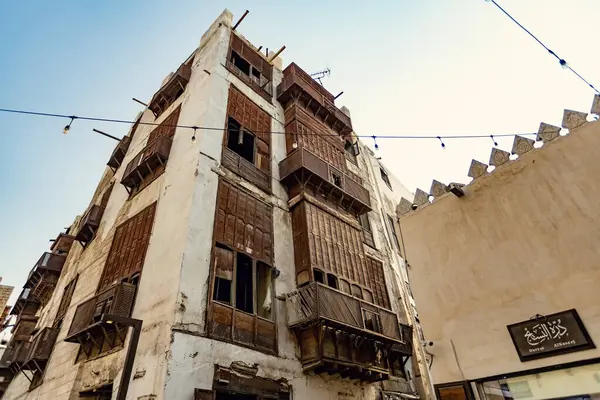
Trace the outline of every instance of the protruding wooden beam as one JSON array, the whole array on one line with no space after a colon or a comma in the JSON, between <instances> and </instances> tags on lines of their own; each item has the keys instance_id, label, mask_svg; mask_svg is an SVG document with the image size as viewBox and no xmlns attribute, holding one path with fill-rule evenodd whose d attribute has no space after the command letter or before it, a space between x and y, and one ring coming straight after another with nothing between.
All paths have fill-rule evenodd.
<instances>
[{"instance_id":1,"label":"protruding wooden beam","mask_svg":"<svg viewBox=\"0 0 600 400\"><path fill-rule=\"evenodd\" d=\"M286 49L286 46L284 45L268 59L268 62L271 63Z\"/></svg>"},{"instance_id":2,"label":"protruding wooden beam","mask_svg":"<svg viewBox=\"0 0 600 400\"><path fill-rule=\"evenodd\" d=\"M249 11L250 10L246 10L242 16L233 27L232 30L233 31L237 30L236 29L245 18L248 15Z\"/></svg>"}]
</instances>

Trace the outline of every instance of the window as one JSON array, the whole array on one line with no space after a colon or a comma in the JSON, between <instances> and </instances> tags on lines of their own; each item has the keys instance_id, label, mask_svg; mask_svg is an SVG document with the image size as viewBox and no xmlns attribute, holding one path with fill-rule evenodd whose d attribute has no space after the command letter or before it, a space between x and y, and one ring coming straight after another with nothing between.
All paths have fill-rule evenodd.
<instances>
[{"instance_id":1,"label":"window","mask_svg":"<svg viewBox=\"0 0 600 400\"><path fill-rule=\"evenodd\" d=\"M239 252L237 255L236 282L236 302L235 307L240 310L250 313L254 313L254 305L253 301L254 297L253 290L253 264L251 258Z\"/></svg>"},{"instance_id":2,"label":"window","mask_svg":"<svg viewBox=\"0 0 600 400\"><path fill-rule=\"evenodd\" d=\"M355 144L352 143L348 140L346 140L345 145L345 153L346 159L347 159L355 164L357 164L357 156L359 155L359 151L358 142L354 143Z\"/></svg>"},{"instance_id":3,"label":"window","mask_svg":"<svg viewBox=\"0 0 600 400\"><path fill-rule=\"evenodd\" d=\"M336 276L332 274L327 274L327 285L335 289L338 289L338 280Z\"/></svg>"},{"instance_id":4,"label":"window","mask_svg":"<svg viewBox=\"0 0 600 400\"><path fill-rule=\"evenodd\" d=\"M324 273L321 271L316 269L315 268L313 272L314 276L314 281L317 282L325 284Z\"/></svg>"},{"instance_id":5,"label":"window","mask_svg":"<svg viewBox=\"0 0 600 400\"><path fill-rule=\"evenodd\" d=\"M370 290L366 289L364 289L363 292L364 296L364 300L368 302L372 303L374 302L373 298L373 294Z\"/></svg>"},{"instance_id":6,"label":"window","mask_svg":"<svg viewBox=\"0 0 600 400\"><path fill-rule=\"evenodd\" d=\"M342 179L340 175L333 173L332 172L332 177L334 185L338 187L342 188Z\"/></svg>"},{"instance_id":7,"label":"window","mask_svg":"<svg viewBox=\"0 0 600 400\"><path fill-rule=\"evenodd\" d=\"M255 148L255 136L246 130L242 130L239 123L229 116L228 121L228 136L227 147L249 162L254 164Z\"/></svg>"},{"instance_id":8,"label":"window","mask_svg":"<svg viewBox=\"0 0 600 400\"><path fill-rule=\"evenodd\" d=\"M245 42L234 33L231 36L229 55L227 59L226 68L251 88L268 101L272 101L272 74L273 66L257 51Z\"/></svg>"},{"instance_id":9,"label":"window","mask_svg":"<svg viewBox=\"0 0 600 400\"><path fill-rule=\"evenodd\" d=\"M389 177L386 171L380 166L380 170L381 178L386 184L390 190L392 190L391 181L390 183Z\"/></svg>"},{"instance_id":10,"label":"window","mask_svg":"<svg viewBox=\"0 0 600 400\"><path fill-rule=\"evenodd\" d=\"M215 250L215 273L212 300L229 305L241 311L271 320L273 319L272 308L273 291L272 286L272 268L265 263L254 260L246 254L232 250L223 245L217 243Z\"/></svg>"},{"instance_id":11,"label":"window","mask_svg":"<svg viewBox=\"0 0 600 400\"><path fill-rule=\"evenodd\" d=\"M392 240L395 246L398 251L400 250L400 246L395 227L394 219L391 216L387 215L388 222L390 234L392 235Z\"/></svg>"},{"instance_id":12,"label":"window","mask_svg":"<svg viewBox=\"0 0 600 400\"><path fill-rule=\"evenodd\" d=\"M271 115L238 90L235 86L230 85L227 109L227 118L225 122L227 129L224 136L222 161L223 166L267 192L271 192L271 152L270 148L271 140ZM248 164L255 167L250 169Z\"/></svg>"},{"instance_id":13,"label":"window","mask_svg":"<svg viewBox=\"0 0 600 400\"><path fill-rule=\"evenodd\" d=\"M78 276L71 280L64 289L63 292L58 309L54 322L54 327L60 327L70 305L75 288L77 282Z\"/></svg>"},{"instance_id":14,"label":"window","mask_svg":"<svg viewBox=\"0 0 600 400\"><path fill-rule=\"evenodd\" d=\"M363 299L361 287L355 284L353 284L352 287L352 295L360 299Z\"/></svg>"},{"instance_id":15,"label":"window","mask_svg":"<svg viewBox=\"0 0 600 400\"><path fill-rule=\"evenodd\" d=\"M341 279L340 282L340 288L344 293L352 295L351 294L351 287L349 282L343 279Z\"/></svg>"},{"instance_id":16,"label":"window","mask_svg":"<svg viewBox=\"0 0 600 400\"><path fill-rule=\"evenodd\" d=\"M381 326L379 316L377 313L364 309L363 310L363 319L365 326L366 329L375 332L381 332Z\"/></svg>"},{"instance_id":17,"label":"window","mask_svg":"<svg viewBox=\"0 0 600 400\"><path fill-rule=\"evenodd\" d=\"M375 248L375 246L373 234L369 219L368 214L361 214L359 217L359 222L362 228L362 230L363 242L373 248Z\"/></svg>"}]
</instances>

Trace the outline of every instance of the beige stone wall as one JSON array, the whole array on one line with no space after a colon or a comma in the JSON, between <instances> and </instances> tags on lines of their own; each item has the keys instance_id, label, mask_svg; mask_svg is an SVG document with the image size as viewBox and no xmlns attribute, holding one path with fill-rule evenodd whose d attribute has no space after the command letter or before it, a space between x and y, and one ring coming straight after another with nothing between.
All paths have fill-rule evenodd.
<instances>
[{"instance_id":1,"label":"beige stone wall","mask_svg":"<svg viewBox=\"0 0 600 400\"><path fill-rule=\"evenodd\" d=\"M494 171L475 180L464 188L466 195L460 198L447 194L405 216L401 220L410 265L409 274L426 339L435 342L429 351L434 354L433 377L436 383L478 378L600 356L600 349L590 350L521 363L507 331L507 325L529 319L536 314L548 314L576 308L593 340L600 345L600 293L597 286L600 281L600 158L600 123L595 122L572 130L568 136L558 138L499 167Z\"/></svg>"}]
</instances>

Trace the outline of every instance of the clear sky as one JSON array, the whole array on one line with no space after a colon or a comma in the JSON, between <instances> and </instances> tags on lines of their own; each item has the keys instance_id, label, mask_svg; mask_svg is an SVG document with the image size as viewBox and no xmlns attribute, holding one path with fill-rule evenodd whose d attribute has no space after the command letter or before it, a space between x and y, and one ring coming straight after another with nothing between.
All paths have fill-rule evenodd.
<instances>
[{"instance_id":1,"label":"clear sky","mask_svg":"<svg viewBox=\"0 0 600 400\"><path fill-rule=\"evenodd\" d=\"M251 12L239 29L252 43L274 49L286 44L284 65L293 60L308 72L331 68L331 76L323 82L333 94L345 91L336 104L350 108L355 129L359 135L469 135L536 131L541 120L559 126L564 107L588 112L594 94L494 7L483 0L303 1L238 0L104 1L32 1L4 2L0 7L0 107L132 120L141 107L130 99L149 100L167 73L176 68L196 47L202 34L225 7L230 9L236 19L248 8ZM28 272L59 231L85 210L115 143L90 131L94 127L122 137L129 126L75 121L69 136L61 133L67 120L0 114L0 273L5 284L21 287ZM600 87L600 57L595 48L600 2L592 0L498 0L504 7L598 87ZM381 158L409 189L428 189L432 180L468 182L466 175L472 157L488 162L492 142L489 138L469 141L447 140L444 150L436 140L379 140ZM498 140L502 148L510 151L512 139Z\"/></svg>"}]
</instances>

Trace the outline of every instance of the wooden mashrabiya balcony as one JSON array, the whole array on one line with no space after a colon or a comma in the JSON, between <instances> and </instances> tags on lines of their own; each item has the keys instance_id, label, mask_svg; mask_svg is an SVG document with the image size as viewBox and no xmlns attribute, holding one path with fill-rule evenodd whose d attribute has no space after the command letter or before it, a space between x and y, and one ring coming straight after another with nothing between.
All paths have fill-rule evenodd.
<instances>
[{"instance_id":1,"label":"wooden mashrabiya balcony","mask_svg":"<svg viewBox=\"0 0 600 400\"><path fill-rule=\"evenodd\" d=\"M99 293L87 300L77 306L74 316L65 341L81 344L90 338L107 337L109 332L117 331L122 341L128 329L125 327L119 327L118 324L103 320L103 315L113 315L125 317L129 317L132 311L136 287L135 285L126 283L119 283L103 290Z\"/></svg>"},{"instance_id":2,"label":"wooden mashrabiya balcony","mask_svg":"<svg viewBox=\"0 0 600 400\"><path fill-rule=\"evenodd\" d=\"M104 207L97 205L92 205L86 212L83 216L79 225L79 229L74 239L85 245L92 240L100 224L104 211Z\"/></svg>"},{"instance_id":3,"label":"wooden mashrabiya balcony","mask_svg":"<svg viewBox=\"0 0 600 400\"><path fill-rule=\"evenodd\" d=\"M333 374L338 373L345 377L371 382L389 379L390 375L401 375L403 358L412 355L412 328L399 322L395 313L346 294L319 283L314 282L286 295L287 325L296 334L301 348L301 361L305 372L326 373Z\"/></svg>"},{"instance_id":4,"label":"wooden mashrabiya balcony","mask_svg":"<svg viewBox=\"0 0 600 400\"><path fill-rule=\"evenodd\" d=\"M168 159L172 143L172 139L165 136L159 136L151 142L147 144L145 148L136 155L128 164L123 175L121 182L128 190L132 190L140 184L145 178L153 173L158 168L164 165Z\"/></svg>"},{"instance_id":5,"label":"wooden mashrabiya balcony","mask_svg":"<svg viewBox=\"0 0 600 400\"><path fill-rule=\"evenodd\" d=\"M115 148L109 159L107 165L114 170L118 169L122 164L127 152L131 142L131 136L124 136Z\"/></svg>"},{"instance_id":6,"label":"wooden mashrabiya balcony","mask_svg":"<svg viewBox=\"0 0 600 400\"><path fill-rule=\"evenodd\" d=\"M45 327L38 332L34 337L30 345L29 351L20 369L22 370L37 371L43 371L49 359L56 341L59 332L59 328Z\"/></svg>"},{"instance_id":7,"label":"wooden mashrabiya balcony","mask_svg":"<svg viewBox=\"0 0 600 400\"><path fill-rule=\"evenodd\" d=\"M327 121L336 131L342 135L349 134L352 130L351 119L334 105L335 97L322 86L317 83L314 79L294 63L291 63L283 72L284 76L282 81L277 88L277 100L284 105L294 99L303 98L307 108L324 121Z\"/></svg>"},{"instance_id":8,"label":"wooden mashrabiya balcony","mask_svg":"<svg viewBox=\"0 0 600 400\"><path fill-rule=\"evenodd\" d=\"M336 198L342 206L358 214L362 214L371 211L369 191L349 175L336 168L307 149L300 146L279 163L280 181L289 188L298 184L304 185L310 183L317 187L317 191L320 191L328 196L332 196Z\"/></svg>"},{"instance_id":9,"label":"wooden mashrabiya balcony","mask_svg":"<svg viewBox=\"0 0 600 400\"><path fill-rule=\"evenodd\" d=\"M40 306L40 301L31 294L31 289L23 289L23 290L16 301L10 313L12 315L35 315Z\"/></svg>"},{"instance_id":10,"label":"wooden mashrabiya balcony","mask_svg":"<svg viewBox=\"0 0 600 400\"><path fill-rule=\"evenodd\" d=\"M54 290L66 259L66 255L61 255L48 252L45 252L40 258L36 264L32 269L24 286L25 289L30 289L29 295L30 295L37 299L43 307L48 302Z\"/></svg>"}]
</instances>

